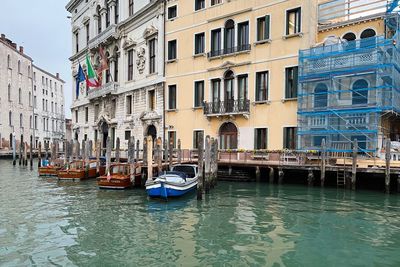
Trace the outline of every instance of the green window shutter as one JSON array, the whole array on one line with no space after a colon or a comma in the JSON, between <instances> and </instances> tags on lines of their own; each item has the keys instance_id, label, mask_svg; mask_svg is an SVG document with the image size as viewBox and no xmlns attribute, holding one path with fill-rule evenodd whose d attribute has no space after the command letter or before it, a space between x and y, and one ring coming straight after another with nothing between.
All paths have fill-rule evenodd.
<instances>
[{"instance_id":1,"label":"green window shutter","mask_svg":"<svg viewBox=\"0 0 400 267\"><path fill-rule=\"evenodd\" d=\"M293 72L293 80L294 80L293 82L294 84L293 97L297 97L298 93L298 67L294 67Z\"/></svg>"},{"instance_id":2,"label":"green window shutter","mask_svg":"<svg viewBox=\"0 0 400 267\"><path fill-rule=\"evenodd\" d=\"M257 140L257 129L254 129L254 148L255 150L258 149Z\"/></svg>"},{"instance_id":3,"label":"green window shutter","mask_svg":"<svg viewBox=\"0 0 400 267\"><path fill-rule=\"evenodd\" d=\"M265 28L264 39L270 39L270 15L266 15L265 18Z\"/></svg>"},{"instance_id":4,"label":"green window shutter","mask_svg":"<svg viewBox=\"0 0 400 267\"><path fill-rule=\"evenodd\" d=\"M268 128L266 128L265 131L265 136L266 134L265 139L265 149L268 149Z\"/></svg>"}]
</instances>

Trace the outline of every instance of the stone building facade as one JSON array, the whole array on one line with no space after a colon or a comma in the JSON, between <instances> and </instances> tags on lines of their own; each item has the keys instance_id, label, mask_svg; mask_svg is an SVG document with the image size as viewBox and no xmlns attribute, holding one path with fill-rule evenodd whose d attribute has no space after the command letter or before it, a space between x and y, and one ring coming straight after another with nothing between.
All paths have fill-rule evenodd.
<instances>
[{"instance_id":1,"label":"stone building facade","mask_svg":"<svg viewBox=\"0 0 400 267\"><path fill-rule=\"evenodd\" d=\"M33 97L34 115L33 122L35 133L35 146L37 147L39 140L42 144L57 141L62 141L65 137L65 111L64 107L65 103L64 98L64 88L65 82L60 77L58 73L54 75L42 69L35 65L33 65Z\"/></svg>"},{"instance_id":2,"label":"stone building facade","mask_svg":"<svg viewBox=\"0 0 400 267\"><path fill-rule=\"evenodd\" d=\"M127 141L131 135L142 141L145 135L150 134L156 137L163 137L164 122L163 118L164 46L163 38L164 34L164 8L163 1L140 1L118 0L95 1L71 0L65 8L72 14L71 22L72 26L73 52L71 57L73 78L76 80L79 62L86 71L85 57L89 55L96 70L100 64L99 50L102 46L110 69L102 72L102 84L100 88L89 88L82 82L77 93L75 83L72 89L73 93L73 103L71 108L73 128L73 139L81 139L101 140L104 147L106 138L110 136L115 146L117 136L121 139L121 147L127 147Z\"/></svg>"}]
</instances>

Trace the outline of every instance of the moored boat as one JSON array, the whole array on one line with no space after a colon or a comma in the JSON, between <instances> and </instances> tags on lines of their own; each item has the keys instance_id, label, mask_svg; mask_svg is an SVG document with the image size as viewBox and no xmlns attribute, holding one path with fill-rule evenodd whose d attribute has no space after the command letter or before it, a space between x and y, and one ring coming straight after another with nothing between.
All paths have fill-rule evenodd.
<instances>
[{"instance_id":1,"label":"moored boat","mask_svg":"<svg viewBox=\"0 0 400 267\"><path fill-rule=\"evenodd\" d=\"M136 184L140 184L140 180L141 176L140 170L136 170L136 174L133 182L131 179L131 171L130 164L126 163L116 163L111 165L108 173L101 176L97 178L97 183L100 189L126 189L132 187Z\"/></svg>"},{"instance_id":2,"label":"moored boat","mask_svg":"<svg viewBox=\"0 0 400 267\"><path fill-rule=\"evenodd\" d=\"M68 168L64 169L58 171L58 178L61 180L82 180L92 178L96 178L97 176L102 175L105 173L105 167L102 161L100 161L99 172L98 174L97 171L97 164L96 160L90 160L86 162L82 160L75 160L69 164Z\"/></svg>"},{"instance_id":3,"label":"moored boat","mask_svg":"<svg viewBox=\"0 0 400 267\"><path fill-rule=\"evenodd\" d=\"M172 170L167 172L161 173L157 178L146 181L146 189L148 196L152 197L168 199L170 197L178 197L190 192L197 188L198 178L198 168L196 165L182 164L172 166Z\"/></svg>"},{"instance_id":4,"label":"moored boat","mask_svg":"<svg viewBox=\"0 0 400 267\"><path fill-rule=\"evenodd\" d=\"M64 165L64 160L60 159L59 159L55 161L51 164L52 165L42 163L42 167L39 167L38 171L39 175L40 176L44 176L57 177L58 175L58 171L62 169Z\"/></svg>"}]
</instances>

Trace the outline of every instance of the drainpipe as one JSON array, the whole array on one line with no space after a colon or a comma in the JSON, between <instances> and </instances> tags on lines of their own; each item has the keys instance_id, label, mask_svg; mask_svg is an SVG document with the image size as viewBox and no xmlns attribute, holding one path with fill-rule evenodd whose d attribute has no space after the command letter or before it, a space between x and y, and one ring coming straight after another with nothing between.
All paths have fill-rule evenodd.
<instances>
[{"instance_id":1,"label":"drainpipe","mask_svg":"<svg viewBox=\"0 0 400 267\"><path fill-rule=\"evenodd\" d=\"M32 146L35 147L35 113L34 90L34 83L33 78L34 80L33 74L34 72L33 63L32 61L31 68L31 74L30 72L31 78L31 97L32 99L30 100L32 104L32 130L31 128L32 134ZM32 149L33 151L33 148Z\"/></svg>"},{"instance_id":2,"label":"drainpipe","mask_svg":"<svg viewBox=\"0 0 400 267\"><path fill-rule=\"evenodd\" d=\"M162 15L163 23L163 33L162 37L163 47L163 78L166 80L165 77L166 73L166 69L165 58L166 60L165 53L166 55L165 48L166 50L165 44L165 40L166 22L165 18L166 10L166 6L164 2L165 1L162 1L163 7L163 17ZM166 81L165 81L163 83L163 141L165 142L166 123L166 119L165 114L166 114L165 109L165 90L166 84L165 86Z\"/></svg>"}]
</instances>

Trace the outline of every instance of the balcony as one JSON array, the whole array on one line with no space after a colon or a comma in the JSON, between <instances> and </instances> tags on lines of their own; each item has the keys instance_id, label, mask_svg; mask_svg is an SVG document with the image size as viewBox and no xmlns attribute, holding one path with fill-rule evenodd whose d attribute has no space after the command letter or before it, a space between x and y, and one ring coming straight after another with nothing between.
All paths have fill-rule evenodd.
<instances>
[{"instance_id":1,"label":"balcony","mask_svg":"<svg viewBox=\"0 0 400 267\"><path fill-rule=\"evenodd\" d=\"M117 27L116 25L111 25L104 30L89 41L88 45L89 49L92 49L98 46L99 44L106 43L110 40L118 38Z\"/></svg>"},{"instance_id":2,"label":"balcony","mask_svg":"<svg viewBox=\"0 0 400 267\"><path fill-rule=\"evenodd\" d=\"M89 90L87 98L90 100L91 100L108 95L109 94L116 94L119 87L119 84L115 82L110 82L106 84L99 88L94 88Z\"/></svg>"},{"instance_id":3,"label":"balcony","mask_svg":"<svg viewBox=\"0 0 400 267\"><path fill-rule=\"evenodd\" d=\"M205 102L204 105L204 115L209 116L207 117L216 116L221 116L240 115L240 114L248 116L250 111L250 100L246 99L243 99L239 100L231 100L225 101L211 102L209 103Z\"/></svg>"},{"instance_id":4,"label":"balcony","mask_svg":"<svg viewBox=\"0 0 400 267\"><path fill-rule=\"evenodd\" d=\"M214 50L207 53L207 56L208 58L221 57L229 55L241 53L250 51L251 49L251 45L249 44L243 44L245 45L241 45L234 47L218 50Z\"/></svg>"}]
</instances>

